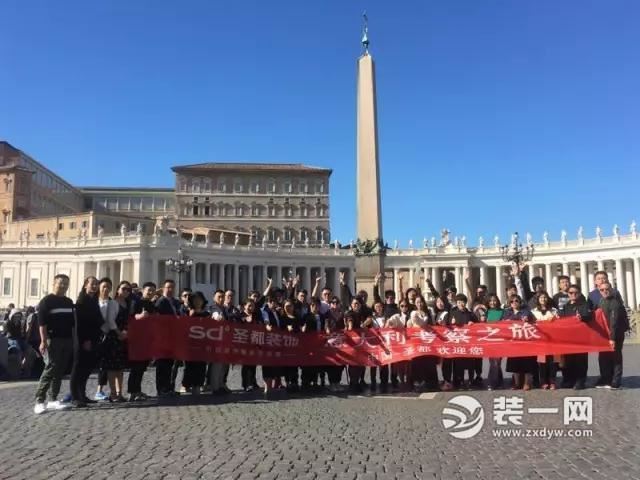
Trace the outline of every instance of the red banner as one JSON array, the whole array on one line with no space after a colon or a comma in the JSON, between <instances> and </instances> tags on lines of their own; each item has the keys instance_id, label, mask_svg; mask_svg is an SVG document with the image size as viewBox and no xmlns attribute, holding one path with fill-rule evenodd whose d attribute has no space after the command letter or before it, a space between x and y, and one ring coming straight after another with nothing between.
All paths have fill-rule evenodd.
<instances>
[{"instance_id":1,"label":"red banner","mask_svg":"<svg viewBox=\"0 0 640 480\"><path fill-rule=\"evenodd\" d=\"M463 327L442 327L399 329L368 329L330 333L292 333L285 330L267 331L264 325L218 321L205 317L179 317L164 315L155 315L139 320L131 319L129 325L129 359L136 360L159 358L239 364L283 366L349 365L378 366L426 355L442 357L513 357L605 351L610 350L607 323L599 310L595 320L586 323L573 316L534 324L513 321L469 324Z\"/></svg>"}]
</instances>

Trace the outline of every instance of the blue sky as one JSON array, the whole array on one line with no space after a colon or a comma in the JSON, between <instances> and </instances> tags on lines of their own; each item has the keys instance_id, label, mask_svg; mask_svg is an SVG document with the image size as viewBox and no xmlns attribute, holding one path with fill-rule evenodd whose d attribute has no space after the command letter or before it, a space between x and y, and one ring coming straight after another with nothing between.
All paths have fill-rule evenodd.
<instances>
[{"instance_id":1,"label":"blue sky","mask_svg":"<svg viewBox=\"0 0 640 480\"><path fill-rule=\"evenodd\" d=\"M343 242L355 236L355 68L360 49L361 12L366 8L370 22L371 50L377 64L378 101L384 237L390 243L432 236L444 227L475 242L479 234L490 240L497 232L505 242L512 231L531 231L538 240L545 229L557 240L565 227L572 239L580 224L590 237L599 223L608 235L615 222L626 232L631 219L640 220L637 196L640 183L640 61L638 57L640 2L632 0L593 1L589 0L519 2L491 0L425 1L224 1L112 0L107 2L3 0L0 9L0 137L21 148L76 185L172 186L171 165L216 161L300 162L332 168L332 234Z\"/></svg>"}]
</instances>

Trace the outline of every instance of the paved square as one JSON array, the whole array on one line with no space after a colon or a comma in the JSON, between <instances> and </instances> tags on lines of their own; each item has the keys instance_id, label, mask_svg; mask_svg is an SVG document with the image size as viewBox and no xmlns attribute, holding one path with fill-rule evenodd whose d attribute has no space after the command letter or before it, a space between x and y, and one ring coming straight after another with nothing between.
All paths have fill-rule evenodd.
<instances>
[{"instance_id":1,"label":"paved square","mask_svg":"<svg viewBox=\"0 0 640 480\"><path fill-rule=\"evenodd\" d=\"M310 398L283 394L278 399L266 401L261 394L235 393L225 400L202 394L197 400L187 394L174 401L159 403L155 399L144 404L102 404L88 409L46 413L37 417L32 413L34 384L0 384L0 427L2 441L0 451L0 478L5 479L215 479L477 479L494 478L552 479L563 478L640 479L640 345L625 348L625 389L618 391L589 389L579 393L572 390L519 392L507 390L496 392L479 391L461 392L475 397L485 408L485 425L478 435L465 441L451 437L443 428L441 411L456 393L416 396L370 397L326 396ZM525 409L559 407L559 414L524 414L522 428L561 428L564 396L591 396L593 400L593 425L571 425L566 428L592 428L592 438L495 438L491 432L496 425L492 417L493 400L502 395L523 397ZM589 371L592 383L597 370L597 356L591 354ZM239 368L233 368L229 386L239 388ZM145 390L153 393L153 371L145 375Z\"/></svg>"}]
</instances>

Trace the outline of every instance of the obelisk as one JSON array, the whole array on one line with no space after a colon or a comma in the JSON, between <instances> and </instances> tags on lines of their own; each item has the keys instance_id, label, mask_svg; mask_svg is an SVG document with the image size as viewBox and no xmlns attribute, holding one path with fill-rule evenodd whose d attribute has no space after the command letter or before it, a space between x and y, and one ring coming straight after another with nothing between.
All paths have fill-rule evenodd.
<instances>
[{"instance_id":1,"label":"obelisk","mask_svg":"<svg viewBox=\"0 0 640 480\"><path fill-rule=\"evenodd\" d=\"M357 290L366 290L371 300L375 274L383 271L384 250L382 240L381 203L379 173L375 71L374 61L369 51L368 24L365 13L362 41L363 53L358 60L357 87L357 231L356 262L355 260Z\"/></svg>"}]
</instances>

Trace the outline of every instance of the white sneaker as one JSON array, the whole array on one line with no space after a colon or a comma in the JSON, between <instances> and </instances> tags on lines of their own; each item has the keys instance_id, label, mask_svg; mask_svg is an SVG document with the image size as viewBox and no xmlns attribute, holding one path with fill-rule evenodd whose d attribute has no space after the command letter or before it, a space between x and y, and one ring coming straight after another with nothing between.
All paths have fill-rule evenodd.
<instances>
[{"instance_id":1,"label":"white sneaker","mask_svg":"<svg viewBox=\"0 0 640 480\"><path fill-rule=\"evenodd\" d=\"M47 407L45 403L36 403L34 409L34 413L37 415L44 413L47 409Z\"/></svg>"},{"instance_id":2,"label":"white sneaker","mask_svg":"<svg viewBox=\"0 0 640 480\"><path fill-rule=\"evenodd\" d=\"M57 401L53 401L47 402L46 408L50 410L65 410L71 408L71 404L64 404L56 400Z\"/></svg>"}]
</instances>

